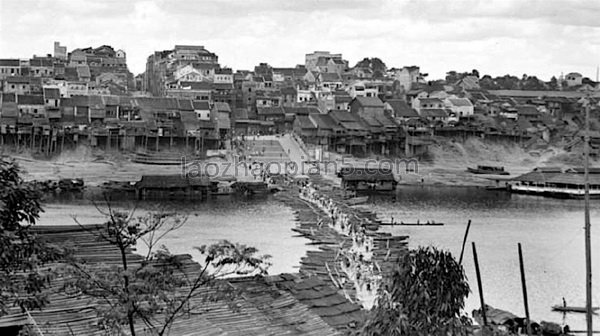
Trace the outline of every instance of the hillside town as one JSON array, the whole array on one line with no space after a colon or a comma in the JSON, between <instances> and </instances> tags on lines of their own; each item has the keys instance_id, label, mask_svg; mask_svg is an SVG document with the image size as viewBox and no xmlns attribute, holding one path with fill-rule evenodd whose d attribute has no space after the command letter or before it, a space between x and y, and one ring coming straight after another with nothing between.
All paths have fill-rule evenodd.
<instances>
[{"instance_id":1,"label":"hillside town","mask_svg":"<svg viewBox=\"0 0 600 336\"><path fill-rule=\"evenodd\" d=\"M500 141L512 141L525 146L557 145L569 151L582 148L583 106L589 103L591 110L591 154L596 157L600 150L600 84L576 72L553 77L548 83L524 74L521 78L508 75L501 77L481 76L477 70L463 73L449 71L445 79L432 79L417 66L388 66L378 58L365 58L353 66L341 55L322 50L305 54L305 64L283 67L262 63L249 70L236 70L220 66L218 54L200 45L175 45L172 50L156 51L147 57L146 71L135 76L128 70L126 51L106 45L71 49L55 41L53 54L28 58L0 59L1 98L0 129L2 147L17 150L29 149L32 153L47 157L82 144L101 149L158 151L176 149L196 152L201 155L208 150L231 149L231 140L238 136L292 133L310 148L360 157L377 156L419 157L426 154L435 137L465 138L473 136Z\"/></svg>"}]
</instances>

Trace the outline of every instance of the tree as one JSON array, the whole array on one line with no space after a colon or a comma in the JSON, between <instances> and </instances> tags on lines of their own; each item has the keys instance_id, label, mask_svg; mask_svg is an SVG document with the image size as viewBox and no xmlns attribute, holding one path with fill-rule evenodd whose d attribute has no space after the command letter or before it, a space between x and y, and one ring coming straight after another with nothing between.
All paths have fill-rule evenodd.
<instances>
[{"instance_id":1,"label":"tree","mask_svg":"<svg viewBox=\"0 0 600 336\"><path fill-rule=\"evenodd\" d=\"M21 170L14 160L6 160L0 157L0 315L8 314L9 305L14 304L24 311L43 308L48 302L47 296L43 291L50 283L53 272L43 268L46 263L59 259L62 255L63 251L56 246L47 244L41 240L30 230L30 226L35 224L42 210L40 192L32 185L23 181L21 177Z\"/></svg>"},{"instance_id":2,"label":"tree","mask_svg":"<svg viewBox=\"0 0 600 336\"><path fill-rule=\"evenodd\" d=\"M380 59L376 57L374 58L369 58L367 57L362 60L358 62L357 63L355 67L358 68L367 68L373 71L374 75L377 73L379 76L383 77L387 71L387 67L385 63Z\"/></svg>"},{"instance_id":3,"label":"tree","mask_svg":"<svg viewBox=\"0 0 600 336\"><path fill-rule=\"evenodd\" d=\"M550 80L550 82L548 82L548 86L550 90L558 90L559 87L557 78L554 76L552 76Z\"/></svg>"},{"instance_id":4,"label":"tree","mask_svg":"<svg viewBox=\"0 0 600 336\"><path fill-rule=\"evenodd\" d=\"M170 232L179 229L185 222L187 217L162 210L151 212L141 216L134 216L135 210L127 212L114 210L107 200L107 210L98 209L108 218L102 229L94 230L94 234L117 249L121 260L120 265L88 265L78 260L71 260L69 270L73 279L67 283L66 289L87 295L98 299L105 304L97 308L100 327L112 333L119 334L124 332L123 328L129 328L129 335L136 336L136 323L143 323L154 335L167 335L171 327L176 320L190 314L201 313L203 309L196 303L206 300L227 300L235 297L236 293L220 279L235 274L250 274L255 273L266 274L268 256L256 256L257 249L224 241L209 247L203 246L195 248L205 257L202 264L192 263L188 258L171 254L166 247L158 245L161 239ZM140 242L144 243L147 251L140 261L133 258L129 251ZM212 291L202 291L208 286L212 287Z\"/></svg>"},{"instance_id":5,"label":"tree","mask_svg":"<svg viewBox=\"0 0 600 336\"><path fill-rule=\"evenodd\" d=\"M380 294L377 305L371 312L369 317L363 328L363 334L371 336L380 335L466 335L469 324L468 319L459 315L464 307L464 301L470 291L463 268L453 257L450 253L430 247L416 249L409 251L401 260Z\"/></svg>"},{"instance_id":6,"label":"tree","mask_svg":"<svg viewBox=\"0 0 600 336\"><path fill-rule=\"evenodd\" d=\"M494 79L489 75L486 74L480 79L479 84L482 89L489 90L496 90L500 88L496 83Z\"/></svg>"},{"instance_id":7,"label":"tree","mask_svg":"<svg viewBox=\"0 0 600 336\"><path fill-rule=\"evenodd\" d=\"M446 73L446 75L445 79L447 83L451 84L455 83L462 78L460 76L456 71L450 71Z\"/></svg>"}]
</instances>

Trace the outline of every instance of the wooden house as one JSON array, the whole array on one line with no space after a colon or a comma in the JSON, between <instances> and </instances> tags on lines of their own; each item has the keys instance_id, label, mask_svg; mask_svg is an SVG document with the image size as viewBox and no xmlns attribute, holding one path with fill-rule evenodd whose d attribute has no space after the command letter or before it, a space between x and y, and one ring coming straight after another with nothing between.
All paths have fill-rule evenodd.
<instances>
[{"instance_id":1,"label":"wooden house","mask_svg":"<svg viewBox=\"0 0 600 336\"><path fill-rule=\"evenodd\" d=\"M375 168L368 168L346 167L339 171L338 175L342 180L342 187L347 190L367 192L390 192L395 191L397 184L396 180L391 169Z\"/></svg>"}]
</instances>

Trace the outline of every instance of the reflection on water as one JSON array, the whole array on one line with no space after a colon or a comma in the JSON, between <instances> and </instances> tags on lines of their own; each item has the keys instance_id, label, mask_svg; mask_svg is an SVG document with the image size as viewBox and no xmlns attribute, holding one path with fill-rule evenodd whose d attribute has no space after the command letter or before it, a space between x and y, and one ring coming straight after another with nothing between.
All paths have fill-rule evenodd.
<instances>
[{"instance_id":1,"label":"reflection on water","mask_svg":"<svg viewBox=\"0 0 600 336\"><path fill-rule=\"evenodd\" d=\"M305 255L307 248L305 244L308 240L292 236L291 228L295 225L292 211L282 204L267 197L251 199L228 197L220 197L204 202L193 202L171 203L175 211L185 213L189 216L185 225L180 229L171 233L162 241L172 253L191 253L198 261L200 256L192 247L215 243L224 239L259 248L259 254L268 254L272 256L271 261L273 265L269 270L270 275L285 272L297 272L301 257ZM40 224L74 224L71 215L76 215L78 220L84 224L102 223L106 221L93 205L83 201L45 204L45 212L41 217ZM138 212L157 209L158 205L154 203L142 202L137 204ZM122 208L133 208L133 203L122 202L117 205Z\"/></svg>"},{"instance_id":2,"label":"reflection on water","mask_svg":"<svg viewBox=\"0 0 600 336\"><path fill-rule=\"evenodd\" d=\"M366 207L374 211L387 222L392 217L397 221L411 222L432 220L447 223L441 227L385 227L390 233L410 235L409 246L430 245L449 250L458 258L467 222L470 218L472 222L463 263L473 292L468 298L466 310L470 312L479 306L479 299L472 255L471 242L476 242L482 277L484 297L487 304L524 316L524 311L518 259L517 243L522 242L529 299L531 319L562 322L562 314L551 312L551 305L561 304L563 296L571 306L585 306L585 276L583 200L564 200L512 194L475 188L401 186L395 197L374 197ZM600 265L600 201L592 199L591 206L593 265ZM565 321L576 329L585 329L585 314L575 315L569 314ZM593 292L594 305L600 305L600 280L596 280ZM599 326L600 320L596 315L594 323Z\"/></svg>"}]
</instances>

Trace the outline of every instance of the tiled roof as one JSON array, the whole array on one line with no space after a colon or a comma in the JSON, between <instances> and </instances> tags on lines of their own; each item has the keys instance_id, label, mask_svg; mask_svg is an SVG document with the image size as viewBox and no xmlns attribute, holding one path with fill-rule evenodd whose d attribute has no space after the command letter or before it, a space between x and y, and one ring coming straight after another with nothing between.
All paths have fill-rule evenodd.
<instances>
[{"instance_id":1,"label":"tiled roof","mask_svg":"<svg viewBox=\"0 0 600 336\"><path fill-rule=\"evenodd\" d=\"M437 98L421 98L420 100L419 98L419 103L422 104L433 104L431 103L443 104L443 102L441 99Z\"/></svg>"},{"instance_id":2,"label":"tiled roof","mask_svg":"<svg viewBox=\"0 0 600 336\"><path fill-rule=\"evenodd\" d=\"M258 115L284 115L285 113L283 108L281 107L257 107L257 111Z\"/></svg>"},{"instance_id":3,"label":"tiled roof","mask_svg":"<svg viewBox=\"0 0 600 336\"><path fill-rule=\"evenodd\" d=\"M179 83L182 88L188 88L192 90L207 90L205 91L211 90L213 83L209 82L197 82L183 81Z\"/></svg>"},{"instance_id":4,"label":"tiled roof","mask_svg":"<svg viewBox=\"0 0 600 336\"><path fill-rule=\"evenodd\" d=\"M379 107L383 108L384 106L383 102L380 99L376 97L356 97L353 101L364 107Z\"/></svg>"},{"instance_id":5,"label":"tiled roof","mask_svg":"<svg viewBox=\"0 0 600 336\"><path fill-rule=\"evenodd\" d=\"M77 66L76 70L79 78L86 78L91 77L91 75L89 67L87 65L85 66Z\"/></svg>"},{"instance_id":6,"label":"tiled roof","mask_svg":"<svg viewBox=\"0 0 600 336\"><path fill-rule=\"evenodd\" d=\"M15 84L28 84L31 82L31 78L30 77L22 76L10 76L6 78L6 82L8 83Z\"/></svg>"},{"instance_id":7,"label":"tiled roof","mask_svg":"<svg viewBox=\"0 0 600 336\"><path fill-rule=\"evenodd\" d=\"M432 117L443 118L448 117L448 112L444 109L421 109L419 114L423 117L428 118L434 118Z\"/></svg>"},{"instance_id":8,"label":"tiled roof","mask_svg":"<svg viewBox=\"0 0 600 336\"><path fill-rule=\"evenodd\" d=\"M292 87L285 87L281 89L281 93L284 95L296 95L297 93L296 88Z\"/></svg>"},{"instance_id":9,"label":"tiled roof","mask_svg":"<svg viewBox=\"0 0 600 336\"><path fill-rule=\"evenodd\" d=\"M332 117L326 114L310 114L309 117L318 128L321 129L335 130L342 129L335 122L332 118Z\"/></svg>"},{"instance_id":10,"label":"tiled roof","mask_svg":"<svg viewBox=\"0 0 600 336\"><path fill-rule=\"evenodd\" d=\"M300 125L300 128L303 129L314 129L318 128L316 126L307 115L297 115L295 119Z\"/></svg>"},{"instance_id":11,"label":"tiled roof","mask_svg":"<svg viewBox=\"0 0 600 336\"><path fill-rule=\"evenodd\" d=\"M233 110L234 118L234 119L239 120L247 120L248 118L248 113L246 109L244 108L236 108Z\"/></svg>"},{"instance_id":12,"label":"tiled roof","mask_svg":"<svg viewBox=\"0 0 600 336\"><path fill-rule=\"evenodd\" d=\"M0 109L0 117L4 118L8 117L10 118L14 118L18 117L18 108L17 104L13 101L11 102L3 101L1 106Z\"/></svg>"},{"instance_id":13,"label":"tiled roof","mask_svg":"<svg viewBox=\"0 0 600 336\"><path fill-rule=\"evenodd\" d=\"M283 108L286 114L303 115L311 114L315 113L318 114L322 112L316 107L285 107Z\"/></svg>"},{"instance_id":14,"label":"tiled roof","mask_svg":"<svg viewBox=\"0 0 600 336\"><path fill-rule=\"evenodd\" d=\"M102 97L104 101L105 105L109 106L114 106L121 105L121 101L120 96L112 95L103 95Z\"/></svg>"},{"instance_id":15,"label":"tiled roof","mask_svg":"<svg viewBox=\"0 0 600 336\"><path fill-rule=\"evenodd\" d=\"M213 83L212 85L212 89L215 90L233 90L234 88L232 83Z\"/></svg>"},{"instance_id":16,"label":"tiled roof","mask_svg":"<svg viewBox=\"0 0 600 336\"><path fill-rule=\"evenodd\" d=\"M531 105L520 105L515 107L517 108L518 115L535 116L539 115L540 113L535 106Z\"/></svg>"},{"instance_id":17,"label":"tiled roof","mask_svg":"<svg viewBox=\"0 0 600 336\"><path fill-rule=\"evenodd\" d=\"M183 125L185 130L189 131L190 130L197 130L199 127L199 120L197 115L196 112L192 111L181 111L180 114L181 121Z\"/></svg>"},{"instance_id":18,"label":"tiled roof","mask_svg":"<svg viewBox=\"0 0 600 336\"><path fill-rule=\"evenodd\" d=\"M210 105L208 101L194 100L193 102L193 106L194 110L210 110Z\"/></svg>"},{"instance_id":19,"label":"tiled roof","mask_svg":"<svg viewBox=\"0 0 600 336\"><path fill-rule=\"evenodd\" d=\"M158 98L142 97L138 97L133 100L134 104L142 109L151 110L177 110L178 108L177 98Z\"/></svg>"},{"instance_id":20,"label":"tiled roof","mask_svg":"<svg viewBox=\"0 0 600 336\"><path fill-rule=\"evenodd\" d=\"M463 107L466 106L473 106L473 105L469 99L465 98L449 98L448 100L455 106Z\"/></svg>"},{"instance_id":21,"label":"tiled roof","mask_svg":"<svg viewBox=\"0 0 600 336\"><path fill-rule=\"evenodd\" d=\"M46 99L60 99L60 90L57 88L43 88L43 92L45 100Z\"/></svg>"},{"instance_id":22,"label":"tiled roof","mask_svg":"<svg viewBox=\"0 0 600 336\"><path fill-rule=\"evenodd\" d=\"M406 101L399 99L391 99L386 101L386 102L393 110L396 117L409 118L415 118L419 117L418 113L413 109L410 107Z\"/></svg>"},{"instance_id":23,"label":"tiled roof","mask_svg":"<svg viewBox=\"0 0 600 336\"><path fill-rule=\"evenodd\" d=\"M20 105L44 105L44 100L43 96L39 95L18 95L17 98L17 104Z\"/></svg>"},{"instance_id":24,"label":"tiled roof","mask_svg":"<svg viewBox=\"0 0 600 336\"><path fill-rule=\"evenodd\" d=\"M0 66L7 67L16 67L20 66L20 62L19 59L0 59Z\"/></svg>"},{"instance_id":25,"label":"tiled roof","mask_svg":"<svg viewBox=\"0 0 600 336\"><path fill-rule=\"evenodd\" d=\"M1 100L3 103L10 102L16 102L16 94L14 93L0 93Z\"/></svg>"},{"instance_id":26,"label":"tiled roof","mask_svg":"<svg viewBox=\"0 0 600 336\"><path fill-rule=\"evenodd\" d=\"M232 69L230 68L222 68L215 70L215 74L233 74Z\"/></svg>"},{"instance_id":27,"label":"tiled roof","mask_svg":"<svg viewBox=\"0 0 600 336\"><path fill-rule=\"evenodd\" d=\"M573 91L546 91L524 90L489 90L489 92L495 95L503 97L554 97L577 98L585 97L585 93L581 92ZM599 94L595 92L594 96L598 96Z\"/></svg>"},{"instance_id":28,"label":"tiled roof","mask_svg":"<svg viewBox=\"0 0 600 336\"><path fill-rule=\"evenodd\" d=\"M79 78L78 71L77 73L77 69L78 68L69 66L64 68L64 77L66 80L77 81Z\"/></svg>"},{"instance_id":29,"label":"tiled roof","mask_svg":"<svg viewBox=\"0 0 600 336\"><path fill-rule=\"evenodd\" d=\"M328 73L324 72L319 74L319 81L322 82L342 82L342 80L341 76L337 73Z\"/></svg>"},{"instance_id":30,"label":"tiled roof","mask_svg":"<svg viewBox=\"0 0 600 336\"><path fill-rule=\"evenodd\" d=\"M231 113L231 109L228 103L222 102L215 102L214 105L214 107L217 111L222 112L226 112Z\"/></svg>"},{"instance_id":31,"label":"tiled roof","mask_svg":"<svg viewBox=\"0 0 600 336\"><path fill-rule=\"evenodd\" d=\"M35 58L29 61L30 66L51 67L53 66L53 61L49 59L45 59Z\"/></svg>"},{"instance_id":32,"label":"tiled roof","mask_svg":"<svg viewBox=\"0 0 600 336\"><path fill-rule=\"evenodd\" d=\"M193 111L194 109L193 105L191 100L187 99L178 99L177 101L179 110L188 111Z\"/></svg>"}]
</instances>

